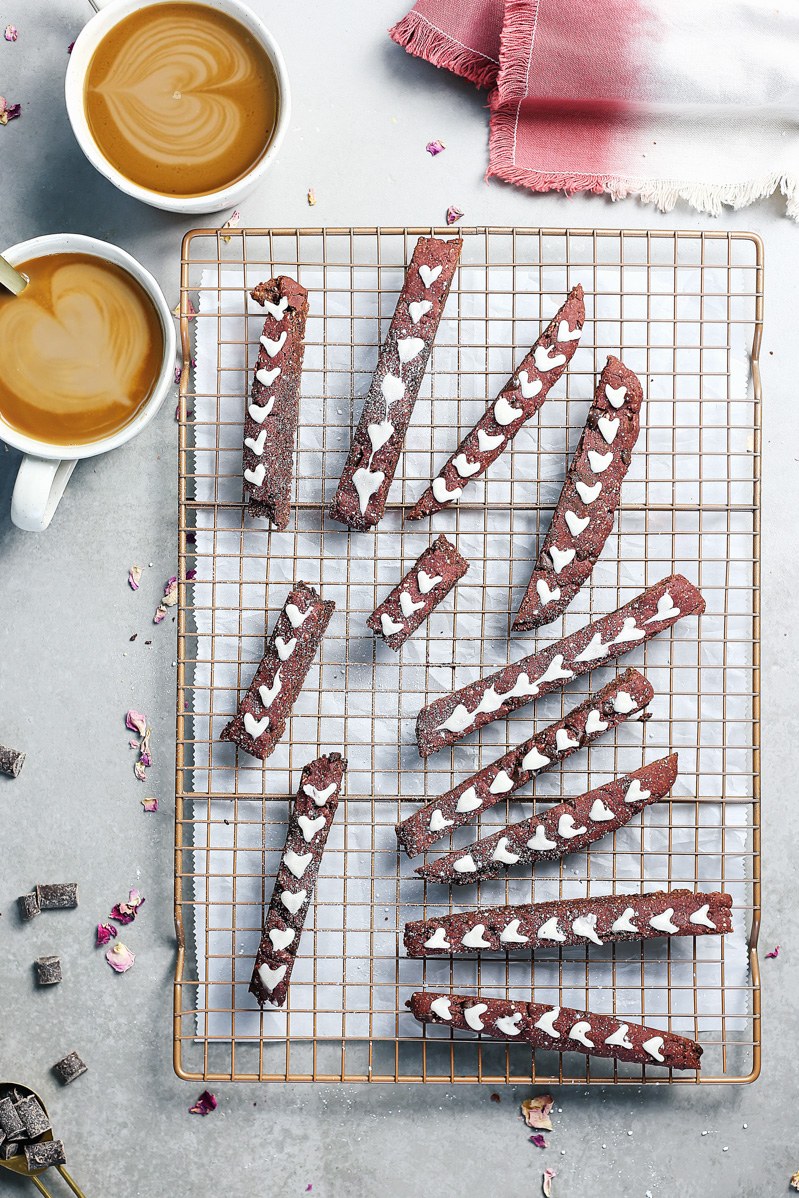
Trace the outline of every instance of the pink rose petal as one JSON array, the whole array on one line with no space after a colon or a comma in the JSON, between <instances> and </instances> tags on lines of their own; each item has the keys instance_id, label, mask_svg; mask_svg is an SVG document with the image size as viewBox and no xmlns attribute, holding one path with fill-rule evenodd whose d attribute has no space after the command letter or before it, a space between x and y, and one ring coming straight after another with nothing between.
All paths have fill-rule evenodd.
<instances>
[{"instance_id":1,"label":"pink rose petal","mask_svg":"<svg viewBox=\"0 0 799 1198\"><path fill-rule=\"evenodd\" d=\"M555 1171L549 1168L544 1170L542 1181L542 1187L545 1198L551 1198L552 1189L551 1188L551 1184L556 1175Z\"/></svg>"},{"instance_id":2,"label":"pink rose petal","mask_svg":"<svg viewBox=\"0 0 799 1198\"><path fill-rule=\"evenodd\" d=\"M443 151L446 147L444 143L439 140L430 141L426 146L426 150L433 156L435 156Z\"/></svg>"},{"instance_id":3,"label":"pink rose petal","mask_svg":"<svg viewBox=\"0 0 799 1198\"><path fill-rule=\"evenodd\" d=\"M140 761L135 763L134 768L134 773L137 779L142 782L146 781L146 775L145 768L142 762Z\"/></svg>"},{"instance_id":4,"label":"pink rose petal","mask_svg":"<svg viewBox=\"0 0 799 1198\"><path fill-rule=\"evenodd\" d=\"M13 25L9 24L5 27L4 36L5 40L9 42L16 42L18 35L17 29Z\"/></svg>"},{"instance_id":5,"label":"pink rose petal","mask_svg":"<svg viewBox=\"0 0 799 1198\"><path fill-rule=\"evenodd\" d=\"M538 1133L529 1137L530 1141L539 1148L546 1149L548 1145L542 1133Z\"/></svg>"},{"instance_id":6,"label":"pink rose petal","mask_svg":"<svg viewBox=\"0 0 799 1198\"><path fill-rule=\"evenodd\" d=\"M117 937L117 929L113 924L103 923L98 923L97 928L97 937L96 946L103 946L109 943L111 939Z\"/></svg>"},{"instance_id":7,"label":"pink rose petal","mask_svg":"<svg viewBox=\"0 0 799 1198\"><path fill-rule=\"evenodd\" d=\"M131 588L135 591L139 589L139 585L142 574L142 568L134 565L129 569L128 581Z\"/></svg>"},{"instance_id":8,"label":"pink rose petal","mask_svg":"<svg viewBox=\"0 0 799 1198\"><path fill-rule=\"evenodd\" d=\"M130 730L135 731L144 736L146 732L146 727L147 719L145 714L138 712L131 708L126 715L126 725Z\"/></svg>"},{"instance_id":9,"label":"pink rose petal","mask_svg":"<svg viewBox=\"0 0 799 1198\"><path fill-rule=\"evenodd\" d=\"M767 958L772 959L776 959L779 955L781 945L777 945L774 950L765 954Z\"/></svg>"},{"instance_id":10,"label":"pink rose petal","mask_svg":"<svg viewBox=\"0 0 799 1198\"><path fill-rule=\"evenodd\" d=\"M157 798L146 798L141 800L145 812L158 812L158 802Z\"/></svg>"},{"instance_id":11,"label":"pink rose petal","mask_svg":"<svg viewBox=\"0 0 799 1198\"><path fill-rule=\"evenodd\" d=\"M129 948L120 942L107 950L106 959L111 967L118 973L122 973L126 972L133 966L135 959L135 955Z\"/></svg>"},{"instance_id":12,"label":"pink rose petal","mask_svg":"<svg viewBox=\"0 0 799 1198\"><path fill-rule=\"evenodd\" d=\"M449 226L461 219L464 215L463 211L456 206L452 205L447 209L446 216L446 221Z\"/></svg>"},{"instance_id":13,"label":"pink rose petal","mask_svg":"<svg viewBox=\"0 0 799 1198\"><path fill-rule=\"evenodd\" d=\"M217 1101L214 1095L210 1092L206 1090L201 1093L194 1105L189 1108L189 1112L203 1116L207 1115L217 1108Z\"/></svg>"},{"instance_id":14,"label":"pink rose petal","mask_svg":"<svg viewBox=\"0 0 799 1198\"><path fill-rule=\"evenodd\" d=\"M535 1129L553 1130L552 1123L549 1116L554 1104L554 1099L548 1094L523 1100L521 1107L523 1117L528 1127Z\"/></svg>"},{"instance_id":15,"label":"pink rose petal","mask_svg":"<svg viewBox=\"0 0 799 1198\"><path fill-rule=\"evenodd\" d=\"M240 221L240 212L236 209L222 227L223 230L237 227ZM222 238L226 243L230 243L232 237L228 236L223 236Z\"/></svg>"}]
</instances>

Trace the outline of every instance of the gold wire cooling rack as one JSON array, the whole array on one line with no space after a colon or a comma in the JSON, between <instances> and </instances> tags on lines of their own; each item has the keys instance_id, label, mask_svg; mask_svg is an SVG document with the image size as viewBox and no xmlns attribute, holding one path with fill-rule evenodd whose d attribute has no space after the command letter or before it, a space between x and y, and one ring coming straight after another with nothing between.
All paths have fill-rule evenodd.
<instances>
[{"instance_id":1,"label":"gold wire cooling rack","mask_svg":"<svg viewBox=\"0 0 799 1198\"><path fill-rule=\"evenodd\" d=\"M760 349L763 293L762 242L746 233L463 228L464 249L383 521L372 534L351 534L325 517L416 237L455 231L424 228L193 230L184 240L181 281L180 477L175 912L179 949L174 989L174 1064L182 1078L212 1080L602 1083L752 1082L760 1070L759 919L759 649ZM534 792L491 810L460 842L677 749L681 776L671 798L590 850L535 872L454 891L422 883L396 847L393 823L571 708L610 678L607 668L486 728L457 747L421 761L412 742L413 720L423 703L582 625L676 569L701 587L708 611L625 656L656 688L651 720L624 728L535 780ZM537 953L535 957L409 961L401 950L404 920L470 907L623 890L635 895L644 886L728 889L733 895L736 939L708 937ZM511 637L510 628L607 353L619 353L645 382L645 416L614 529L591 580L563 618L536 636ZM310 293L293 519L283 534L247 517L241 489L241 422L262 319L249 313L245 287L282 272L298 276ZM417 1025L403 1005L412 990L424 987L539 1000L622 1014L695 1037L704 1044L703 1071L686 1075L569 1054L561 1056ZM350 759L346 793L330 836L285 1013L258 1012L246 989L300 768L317 753L338 749ZM465 502L425 523L403 524L402 517L577 281L585 288L588 317L581 345L555 393ZM261 657L265 633L297 578L319 586L338 606L281 745L264 765L217 739ZM431 538L446 531L473 565L441 610L395 655L367 630L364 620ZM196 372L188 367L204 336Z\"/></svg>"}]
</instances>

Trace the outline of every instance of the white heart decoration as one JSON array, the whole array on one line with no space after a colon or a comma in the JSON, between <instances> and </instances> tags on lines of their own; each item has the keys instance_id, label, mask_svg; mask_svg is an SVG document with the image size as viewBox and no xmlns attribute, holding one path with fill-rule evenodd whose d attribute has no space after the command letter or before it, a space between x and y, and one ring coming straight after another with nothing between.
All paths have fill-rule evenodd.
<instances>
[{"instance_id":1,"label":"white heart decoration","mask_svg":"<svg viewBox=\"0 0 799 1198\"><path fill-rule=\"evenodd\" d=\"M596 474L604 472L610 465L614 455L610 450L605 454L601 454L596 451L589 450L588 455L589 463L592 471Z\"/></svg>"},{"instance_id":2,"label":"white heart decoration","mask_svg":"<svg viewBox=\"0 0 799 1198\"><path fill-rule=\"evenodd\" d=\"M319 830L325 825L325 817L321 815L315 819L301 814L298 818L298 824L303 834L304 839L306 843L310 843Z\"/></svg>"},{"instance_id":3,"label":"white heart decoration","mask_svg":"<svg viewBox=\"0 0 799 1198\"><path fill-rule=\"evenodd\" d=\"M287 642L280 636L275 637L275 644L280 661L285 661L293 652L297 642L296 638L292 638Z\"/></svg>"},{"instance_id":4,"label":"white heart decoration","mask_svg":"<svg viewBox=\"0 0 799 1198\"><path fill-rule=\"evenodd\" d=\"M402 591L400 594L400 604L403 615L406 619L416 611L424 608L424 602L414 602L408 591Z\"/></svg>"},{"instance_id":5,"label":"white heart decoration","mask_svg":"<svg viewBox=\"0 0 799 1198\"><path fill-rule=\"evenodd\" d=\"M425 341L420 338L409 337L397 339L397 349L400 362L404 364L415 359L424 347Z\"/></svg>"},{"instance_id":6,"label":"white heart decoration","mask_svg":"<svg viewBox=\"0 0 799 1198\"><path fill-rule=\"evenodd\" d=\"M541 603L545 605L552 601L559 600L561 592L559 587L555 587L550 589L547 583L544 579L540 578L536 582L536 589Z\"/></svg>"},{"instance_id":7,"label":"white heart decoration","mask_svg":"<svg viewBox=\"0 0 799 1198\"><path fill-rule=\"evenodd\" d=\"M331 783L323 790L319 790L311 784L307 784L303 786L304 793L313 799L315 805L320 807L324 805L330 797L337 789L337 783Z\"/></svg>"},{"instance_id":8,"label":"white heart decoration","mask_svg":"<svg viewBox=\"0 0 799 1198\"><path fill-rule=\"evenodd\" d=\"M277 305L268 300L263 301L263 308L276 320L282 320L288 306L288 297L282 296Z\"/></svg>"},{"instance_id":9,"label":"white heart decoration","mask_svg":"<svg viewBox=\"0 0 799 1198\"><path fill-rule=\"evenodd\" d=\"M296 914L302 906L305 901L307 894L306 890L302 889L301 891L294 893L284 890L281 894L281 901L290 913Z\"/></svg>"},{"instance_id":10,"label":"white heart decoration","mask_svg":"<svg viewBox=\"0 0 799 1198\"><path fill-rule=\"evenodd\" d=\"M264 463L259 463L254 470L244 469L244 479L255 487L260 487L263 483L265 477L266 469Z\"/></svg>"},{"instance_id":11,"label":"white heart decoration","mask_svg":"<svg viewBox=\"0 0 799 1198\"><path fill-rule=\"evenodd\" d=\"M432 308L432 302L428 300L424 300L409 303L409 313L413 324L417 324L422 317Z\"/></svg>"},{"instance_id":12,"label":"white heart decoration","mask_svg":"<svg viewBox=\"0 0 799 1198\"><path fill-rule=\"evenodd\" d=\"M382 420L378 423L368 424L367 431L372 448L372 454L376 453L390 438L394 432L394 426L387 420Z\"/></svg>"},{"instance_id":13,"label":"white heart decoration","mask_svg":"<svg viewBox=\"0 0 799 1198\"><path fill-rule=\"evenodd\" d=\"M632 779L625 795L625 802L629 803L637 801L643 801L652 796L651 792L642 788L639 779L636 777Z\"/></svg>"},{"instance_id":14,"label":"white heart decoration","mask_svg":"<svg viewBox=\"0 0 799 1198\"><path fill-rule=\"evenodd\" d=\"M645 621L646 624L673 618L677 618L680 614L680 609L675 606L668 591L667 591L657 600L656 614Z\"/></svg>"},{"instance_id":15,"label":"white heart decoration","mask_svg":"<svg viewBox=\"0 0 799 1198\"><path fill-rule=\"evenodd\" d=\"M618 418L611 419L606 417L599 417L597 426L607 444L612 444L619 430L620 422Z\"/></svg>"},{"instance_id":16,"label":"white heart decoration","mask_svg":"<svg viewBox=\"0 0 799 1198\"><path fill-rule=\"evenodd\" d=\"M271 968L268 964L264 963L258 969L259 976L266 989L273 990L283 979L287 970L287 965L282 965L276 968Z\"/></svg>"},{"instance_id":17,"label":"white heart decoration","mask_svg":"<svg viewBox=\"0 0 799 1198\"><path fill-rule=\"evenodd\" d=\"M296 935L296 931L292 928L286 929L271 928L268 934L273 946L276 951L280 951L288 947L293 941Z\"/></svg>"},{"instance_id":18,"label":"white heart decoration","mask_svg":"<svg viewBox=\"0 0 799 1198\"><path fill-rule=\"evenodd\" d=\"M256 380L265 386L270 386L281 372L281 368L278 366L270 370L260 369L256 371Z\"/></svg>"},{"instance_id":19,"label":"white heart decoration","mask_svg":"<svg viewBox=\"0 0 799 1198\"><path fill-rule=\"evenodd\" d=\"M273 340L265 336L261 336L260 342L270 358L275 357L282 348L285 343L287 336L285 329L277 340Z\"/></svg>"},{"instance_id":20,"label":"white heart decoration","mask_svg":"<svg viewBox=\"0 0 799 1198\"><path fill-rule=\"evenodd\" d=\"M559 818L558 827L558 835L564 839L572 839L586 832L586 826L576 826L574 816L569 813L565 813Z\"/></svg>"},{"instance_id":21,"label":"white heart decoration","mask_svg":"<svg viewBox=\"0 0 799 1198\"><path fill-rule=\"evenodd\" d=\"M577 341L580 339L582 328L577 328L570 330L568 323L562 320L559 324L558 328L557 337L558 342Z\"/></svg>"},{"instance_id":22,"label":"white heart decoration","mask_svg":"<svg viewBox=\"0 0 799 1198\"><path fill-rule=\"evenodd\" d=\"M442 576L430 576L423 570L419 570L417 580L420 593L424 595L430 592L436 585L442 581Z\"/></svg>"},{"instance_id":23,"label":"white heart decoration","mask_svg":"<svg viewBox=\"0 0 799 1198\"><path fill-rule=\"evenodd\" d=\"M381 624L382 634L387 637L404 630L405 626L400 622L396 622L390 617L388 613L384 612L381 615Z\"/></svg>"},{"instance_id":24,"label":"white heart decoration","mask_svg":"<svg viewBox=\"0 0 799 1198\"><path fill-rule=\"evenodd\" d=\"M575 548L563 550L553 545L549 550L550 555L552 558L555 573L558 574L573 560L576 554Z\"/></svg>"},{"instance_id":25,"label":"white heart decoration","mask_svg":"<svg viewBox=\"0 0 799 1198\"><path fill-rule=\"evenodd\" d=\"M435 809L432 814L429 823L429 830L432 832L441 832L445 831L446 827L454 825L454 821L445 818L439 809Z\"/></svg>"},{"instance_id":26,"label":"white heart decoration","mask_svg":"<svg viewBox=\"0 0 799 1198\"><path fill-rule=\"evenodd\" d=\"M258 739L266 731L269 726L270 722L268 715L264 715L260 720L256 721L254 717L250 712L245 712L243 720L245 731L254 739Z\"/></svg>"},{"instance_id":27,"label":"white heart decoration","mask_svg":"<svg viewBox=\"0 0 799 1198\"><path fill-rule=\"evenodd\" d=\"M519 419L525 415L523 408L517 408L512 406L507 399L505 395L500 395L496 401L494 406L493 413L494 418L498 424L504 427Z\"/></svg>"},{"instance_id":28,"label":"white heart decoration","mask_svg":"<svg viewBox=\"0 0 799 1198\"><path fill-rule=\"evenodd\" d=\"M462 493L462 488L456 487L451 491L448 491L446 481L441 475L433 480L432 487L434 497L438 503L447 503L458 499Z\"/></svg>"},{"instance_id":29,"label":"white heart decoration","mask_svg":"<svg viewBox=\"0 0 799 1198\"><path fill-rule=\"evenodd\" d=\"M277 695L282 688L282 683L280 677L280 670L279 668L270 687L261 684L258 688L259 695L264 708L269 708Z\"/></svg>"},{"instance_id":30,"label":"white heart decoration","mask_svg":"<svg viewBox=\"0 0 799 1198\"><path fill-rule=\"evenodd\" d=\"M461 453L454 458L452 463L459 476L463 478L468 478L479 472L482 468L482 463L478 462L474 463L468 461L465 453Z\"/></svg>"},{"instance_id":31,"label":"white heart decoration","mask_svg":"<svg viewBox=\"0 0 799 1198\"><path fill-rule=\"evenodd\" d=\"M290 624L294 628L301 626L311 613L312 607L303 612L295 603L288 602L285 607L286 614Z\"/></svg>"},{"instance_id":32,"label":"white heart decoration","mask_svg":"<svg viewBox=\"0 0 799 1198\"><path fill-rule=\"evenodd\" d=\"M601 799L597 798L594 802L589 813L589 819L593 822L606 822L615 818L614 813Z\"/></svg>"},{"instance_id":33,"label":"white heart decoration","mask_svg":"<svg viewBox=\"0 0 799 1198\"><path fill-rule=\"evenodd\" d=\"M574 660L578 662L585 661L589 662L603 658L608 655L609 646L603 645L600 634L596 633L586 647Z\"/></svg>"},{"instance_id":34,"label":"white heart decoration","mask_svg":"<svg viewBox=\"0 0 799 1198\"><path fill-rule=\"evenodd\" d=\"M389 373L384 376L381 385L381 391L386 401L389 405L402 400L405 394L406 386L402 379Z\"/></svg>"},{"instance_id":35,"label":"white heart decoration","mask_svg":"<svg viewBox=\"0 0 799 1198\"><path fill-rule=\"evenodd\" d=\"M582 501L587 505L593 502L598 496L602 490L602 486L601 482L597 482L594 486L589 486L585 483L579 480L575 482L575 487Z\"/></svg>"},{"instance_id":36,"label":"white heart decoration","mask_svg":"<svg viewBox=\"0 0 799 1198\"><path fill-rule=\"evenodd\" d=\"M255 440L249 437L245 437L244 444L258 457L262 456L266 438L266 430L262 429L258 436Z\"/></svg>"},{"instance_id":37,"label":"white heart decoration","mask_svg":"<svg viewBox=\"0 0 799 1198\"><path fill-rule=\"evenodd\" d=\"M419 274L426 288L428 288L435 282L442 272L443 266L440 264L433 268L423 263L419 268Z\"/></svg>"},{"instance_id":38,"label":"white heart decoration","mask_svg":"<svg viewBox=\"0 0 799 1198\"><path fill-rule=\"evenodd\" d=\"M505 441L505 437L501 434L497 435L488 435L482 428L478 428L478 446L480 451L484 452L490 452Z\"/></svg>"},{"instance_id":39,"label":"white heart decoration","mask_svg":"<svg viewBox=\"0 0 799 1198\"><path fill-rule=\"evenodd\" d=\"M309 853L302 855L298 855L292 850L287 850L284 854L283 861L287 868L297 879L301 878L312 859L313 853Z\"/></svg>"},{"instance_id":40,"label":"white heart decoration","mask_svg":"<svg viewBox=\"0 0 799 1198\"><path fill-rule=\"evenodd\" d=\"M542 373L550 371L559 367L566 363L566 355L556 353L554 346L548 349L543 346L536 346L534 352L534 362L537 370Z\"/></svg>"},{"instance_id":41,"label":"white heart decoration","mask_svg":"<svg viewBox=\"0 0 799 1198\"><path fill-rule=\"evenodd\" d=\"M616 409L620 408L624 401L627 392L627 388L623 386L617 388L613 388L606 384L605 387L605 394L612 406Z\"/></svg>"},{"instance_id":42,"label":"white heart decoration","mask_svg":"<svg viewBox=\"0 0 799 1198\"><path fill-rule=\"evenodd\" d=\"M384 481L385 475L383 471L372 471L364 467L360 467L353 473L352 480L359 497L359 505L361 514L365 514L367 508L372 495L378 490Z\"/></svg>"},{"instance_id":43,"label":"white heart decoration","mask_svg":"<svg viewBox=\"0 0 799 1198\"><path fill-rule=\"evenodd\" d=\"M249 406L248 410L251 417L256 423L261 424L264 420L271 412L275 401L273 396L271 396L265 406L260 406L253 404Z\"/></svg>"},{"instance_id":44,"label":"white heart decoration","mask_svg":"<svg viewBox=\"0 0 799 1198\"><path fill-rule=\"evenodd\" d=\"M476 791L474 787L470 787L463 791L458 800L456 806L456 812L461 813L468 813L479 809L483 804L483 800L477 796Z\"/></svg>"},{"instance_id":45,"label":"white heart decoration","mask_svg":"<svg viewBox=\"0 0 799 1198\"><path fill-rule=\"evenodd\" d=\"M576 537L587 527L590 522L590 517L579 518L572 510L565 511L565 521L572 535Z\"/></svg>"},{"instance_id":46,"label":"white heart decoration","mask_svg":"<svg viewBox=\"0 0 799 1198\"><path fill-rule=\"evenodd\" d=\"M542 384L541 380L537 379L530 380L526 370L521 370L518 375L519 383L523 398L527 399L532 398L539 394L542 389Z\"/></svg>"}]
</instances>

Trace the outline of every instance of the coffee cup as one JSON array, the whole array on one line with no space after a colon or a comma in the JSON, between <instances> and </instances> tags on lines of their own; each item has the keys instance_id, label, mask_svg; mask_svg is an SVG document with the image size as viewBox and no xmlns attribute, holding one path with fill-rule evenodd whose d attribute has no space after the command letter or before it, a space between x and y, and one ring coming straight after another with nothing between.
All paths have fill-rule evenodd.
<instances>
[{"instance_id":1,"label":"coffee cup","mask_svg":"<svg viewBox=\"0 0 799 1198\"><path fill-rule=\"evenodd\" d=\"M174 381L176 338L174 320L159 285L150 273L129 254L116 246L90 237L73 234L54 234L35 238L11 247L2 254L13 267L52 255L80 254L99 259L124 271L139 285L152 305L163 340L163 348L156 378L148 396L128 423L103 437L78 444L58 444L20 432L0 414L0 439L25 454L19 467L11 503L11 519L18 528L31 531L42 531L48 527L77 461L115 449L136 436L155 416ZM10 300L13 304L25 302L22 297Z\"/></svg>"},{"instance_id":2,"label":"coffee cup","mask_svg":"<svg viewBox=\"0 0 799 1198\"><path fill-rule=\"evenodd\" d=\"M66 73L65 90L68 116L78 144L92 165L121 191L152 206L166 211L190 214L214 212L237 205L259 184L274 161L290 120L290 95L288 77L283 57L275 40L260 18L240 0L176 0L93 0L99 9L84 27L74 44ZM199 194L165 194L157 189L143 186L129 178L103 153L92 130L86 107L86 82L95 52L102 41L123 21L138 13L174 3L199 5L238 23L266 56L273 72L276 95L276 111L274 125L265 149L250 170L228 185Z\"/></svg>"}]
</instances>

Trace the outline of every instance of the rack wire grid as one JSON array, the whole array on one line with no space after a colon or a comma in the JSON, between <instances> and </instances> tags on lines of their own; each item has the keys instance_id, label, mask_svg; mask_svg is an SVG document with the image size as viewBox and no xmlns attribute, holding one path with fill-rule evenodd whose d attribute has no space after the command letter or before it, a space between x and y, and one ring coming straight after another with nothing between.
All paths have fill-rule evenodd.
<instances>
[{"instance_id":1,"label":"rack wire grid","mask_svg":"<svg viewBox=\"0 0 799 1198\"><path fill-rule=\"evenodd\" d=\"M414 244L420 235L454 236L455 230L426 228L193 230L183 244L180 316L184 366L180 385L178 662L175 913L179 949L174 988L174 1064L183 1079L228 1080L642 1084L753 1081L760 1069L759 922L759 602L760 350L763 291L762 242L744 233L462 227L463 251L383 519L375 532L352 534L326 516ZM422 762L413 743L413 721L423 704L581 626L676 570L700 586L708 609L626 655L617 665L640 667L656 688L649 721L622 726L454 836L456 846L676 749L680 776L671 797L582 854L454 891L421 881L395 843L394 823L572 708L613 676L605 667ZM402 953L405 920L487 905L682 886L731 892L735 934L501 956L411 960ZM613 530L590 580L563 617L536 635L513 636L510 629L608 352L617 353L645 382L642 427ZM247 516L241 481L242 420L261 329L245 288L282 272L299 277L310 296L291 523L282 534ZM702 1072L686 1074L488 1040L415 1022L403 1005L417 987L543 1001L625 1015L699 1039L704 1049ZM260 1011L246 990L301 768L320 752L342 750L349 760L345 795L331 832L284 1012ZM587 321L574 361L540 411L461 503L425 522L403 523L403 516L578 281L586 291ZM281 744L264 764L217 739L251 677L289 587L302 578L338 605ZM440 531L453 539L472 567L431 620L395 654L365 627L365 618Z\"/></svg>"}]
</instances>

